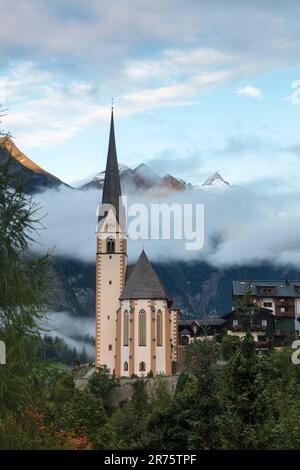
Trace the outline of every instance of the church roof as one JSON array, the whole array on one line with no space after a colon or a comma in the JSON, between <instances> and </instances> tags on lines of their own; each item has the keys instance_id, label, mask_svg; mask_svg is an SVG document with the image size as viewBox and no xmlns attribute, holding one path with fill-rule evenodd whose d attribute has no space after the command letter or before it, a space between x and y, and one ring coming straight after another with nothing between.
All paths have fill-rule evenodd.
<instances>
[{"instance_id":1,"label":"church roof","mask_svg":"<svg viewBox=\"0 0 300 470\"><path fill-rule=\"evenodd\" d=\"M120 300L131 299L168 299L166 292L159 278L143 250L136 264L133 268L126 283L125 287L120 297Z\"/></svg>"},{"instance_id":2,"label":"church roof","mask_svg":"<svg viewBox=\"0 0 300 470\"><path fill-rule=\"evenodd\" d=\"M121 196L121 190L117 157L116 146L115 142L114 121L113 108L111 114L111 120L110 129L109 142L105 175L102 198L102 204L110 204L115 208L116 212L116 217L119 222L119 199Z\"/></svg>"}]
</instances>

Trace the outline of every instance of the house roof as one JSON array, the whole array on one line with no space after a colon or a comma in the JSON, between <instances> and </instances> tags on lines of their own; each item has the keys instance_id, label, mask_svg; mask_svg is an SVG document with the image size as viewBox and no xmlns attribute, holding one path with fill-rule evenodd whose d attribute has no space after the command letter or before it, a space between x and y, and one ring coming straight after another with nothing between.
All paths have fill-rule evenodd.
<instances>
[{"instance_id":1,"label":"house roof","mask_svg":"<svg viewBox=\"0 0 300 470\"><path fill-rule=\"evenodd\" d=\"M226 321L222 318L204 318L206 319L188 320L179 320L179 326L190 326L194 323L196 323L199 327L202 326L222 326Z\"/></svg>"},{"instance_id":2,"label":"house roof","mask_svg":"<svg viewBox=\"0 0 300 470\"><path fill-rule=\"evenodd\" d=\"M260 308L259 308L255 314L255 316L259 314L263 313L272 317L274 317L273 311L272 310L267 308L262 307ZM237 309L233 309L228 313L224 315L223 315L222 319L227 320L228 320L228 316L229 318L232 314L233 316L237 315L238 312Z\"/></svg>"},{"instance_id":3,"label":"house roof","mask_svg":"<svg viewBox=\"0 0 300 470\"><path fill-rule=\"evenodd\" d=\"M208 319L204 319L198 320L200 326L222 326L225 322L225 320L221 318L206 318Z\"/></svg>"},{"instance_id":4,"label":"house roof","mask_svg":"<svg viewBox=\"0 0 300 470\"><path fill-rule=\"evenodd\" d=\"M300 297L300 292L297 292L296 287L299 288L300 286L300 281L293 281L281 280L273 281L268 280L268 281L232 281L233 293L234 296L241 296L245 295L247 287L250 288L252 295L259 297ZM275 289L275 293L264 293L259 290L264 287Z\"/></svg>"},{"instance_id":5,"label":"house roof","mask_svg":"<svg viewBox=\"0 0 300 470\"><path fill-rule=\"evenodd\" d=\"M181 335L190 335L191 334L190 330L187 330L186 328L179 333Z\"/></svg>"},{"instance_id":6,"label":"house roof","mask_svg":"<svg viewBox=\"0 0 300 470\"><path fill-rule=\"evenodd\" d=\"M159 278L143 250L136 264L129 275L124 289L120 297L120 300L131 299L163 299L168 300L168 296Z\"/></svg>"}]
</instances>

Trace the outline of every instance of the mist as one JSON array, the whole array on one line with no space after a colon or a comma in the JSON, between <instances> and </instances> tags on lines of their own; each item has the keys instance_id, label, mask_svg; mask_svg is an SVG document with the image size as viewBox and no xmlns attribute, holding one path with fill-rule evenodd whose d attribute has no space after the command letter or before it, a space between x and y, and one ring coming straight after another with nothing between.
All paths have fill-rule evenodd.
<instances>
[{"instance_id":1,"label":"mist","mask_svg":"<svg viewBox=\"0 0 300 470\"><path fill-rule=\"evenodd\" d=\"M76 318L67 312L61 311L63 312L49 312L41 324L44 334L50 334L54 337L58 336L63 339L71 348L76 348L79 353L85 346L89 358L94 358L94 348L90 341L84 338L87 335L94 338L95 332L95 321L87 318Z\"/></svg>"},{"instance_id":2,"label":"mist","mask_svg":"<svg viewBox=\"0 0 300 470\"><path fill-rule=\"evenodd\" d=\"M143 203L149 209L151 204L167 203L194 204L204 204L204 245L201 250L187 251L185 246L187 239L179 240L172 238L168 240L128 240L129 263L134 262L140 253L143 246L151 260L163 262L173 260L203 260L216 267L246 264L253 265L268 261L276 265L292 265L298 267L300 260L300 193L294 189L282 188L275 181L265 180L256 185L240 186L232 186L228 189L207 191L197 188L183 192L171 193L167 196L154 197L137 194L128 196L128 207L134 203ZM45 216L43 223L45 229L40 231L36 242L32 247L35 252L42 253L50 249L54 255L71 257L89 262L95 262L95 250L96 210L101 198L101 191L94 189L82 191L62 187L58 190L48 190L34 196L41 206L40 214ZM128 225L132 222L128 217Z\"/></svg>"}]
</instances>

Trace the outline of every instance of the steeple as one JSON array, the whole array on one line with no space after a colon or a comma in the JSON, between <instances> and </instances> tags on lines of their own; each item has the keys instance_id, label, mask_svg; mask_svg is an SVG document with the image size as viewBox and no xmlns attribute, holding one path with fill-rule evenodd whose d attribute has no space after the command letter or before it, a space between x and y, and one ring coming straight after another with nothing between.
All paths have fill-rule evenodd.
<instances>
[{"instance_id":1,"label":"steeple","mask_svg":"<svg viewBox=\"0 0 300 470\"><path fill-rule=\"evenodd\" d=\"M113 107L112 106L111 115L111 119L109 141L107 159L104 182L102 200L102 204L110 204L115 208L116 212L116 217L119 222L119 199L121 196L121 190L117 157L116 146L115 142L114 121Z\"/></svg>"}]
</instances>

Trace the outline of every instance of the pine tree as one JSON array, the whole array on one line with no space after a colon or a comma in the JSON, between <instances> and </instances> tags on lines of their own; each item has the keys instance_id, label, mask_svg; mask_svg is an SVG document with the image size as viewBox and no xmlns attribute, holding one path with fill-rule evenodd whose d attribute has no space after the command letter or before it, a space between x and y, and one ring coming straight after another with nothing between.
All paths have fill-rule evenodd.
<instances>
[{"instance_id":1,"label":"pine tree","mask_svg":"<svg viewBox=\"0 0 300 470\"><path fill-rule=\"evenodd\" d=\"M26 412L38 395L37 384L41 373L35 361L35 355L38 351L39 335L39 329L38 324L44 314L45 308L45 293L47 282L47 256L40 258L33 258L30 253L30 246L37 229L42 226L38 215L40 207L32 198L25 195L22 186L22 181L13 188L11 182L15 180L9 161L0 166L0 339L6 343L6 365L0 365L0 448L13 447L18 445L17 421L24 419Z\"/></svg>"}]
</instances>

